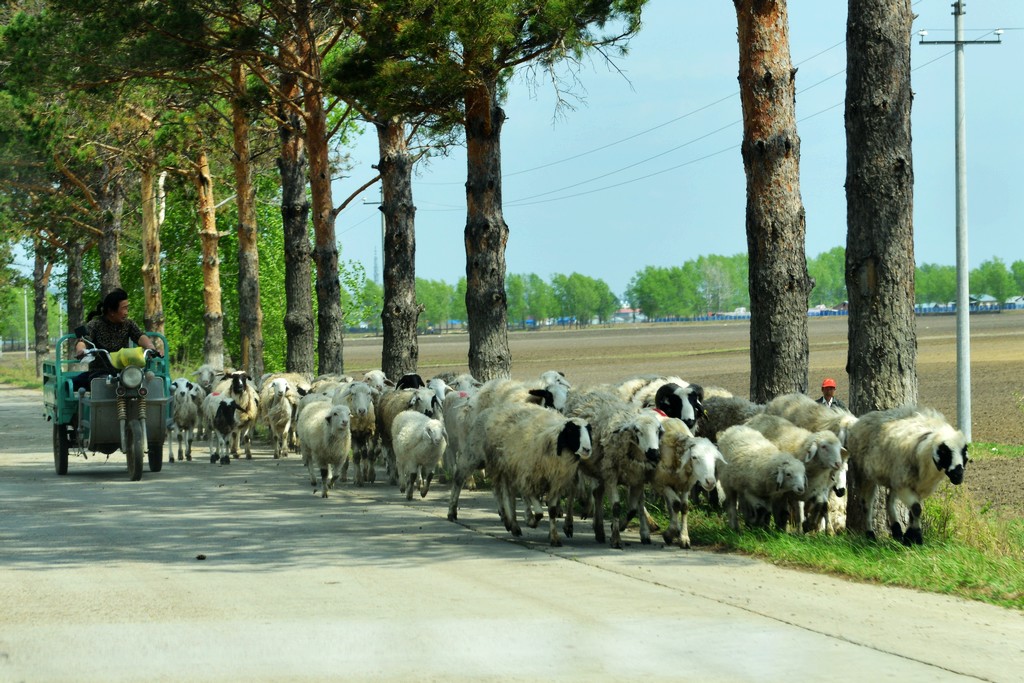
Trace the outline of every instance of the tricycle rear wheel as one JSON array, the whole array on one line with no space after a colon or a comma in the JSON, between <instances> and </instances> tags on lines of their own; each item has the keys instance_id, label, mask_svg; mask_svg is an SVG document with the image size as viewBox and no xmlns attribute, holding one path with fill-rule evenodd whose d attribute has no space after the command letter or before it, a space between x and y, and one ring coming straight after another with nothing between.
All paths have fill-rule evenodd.
<instances>
[{"instance_id":1,"label":"tricycle rear wheel","mask_svg":"<svg viewBox=\"0 0 1024 683\"><path fill-rule=\"evenodd\" d=\"M66 475L68 470L69 440L68 432L66 426L54 422L53 430L54 466L57 475Z\"/></svg>"},{"instance_id":2,"label":"tricycle rear wheel","mask_svg":"<svg viewBox=\"0 0 1024 683\"><path fill-rule=\"evenodd\" d=\"M159 473L162 469L163 462L162 455L163 442L149 442L148 459L150 472Z\"/></svg>"},{"instance_id":3,"label":"tricycle rear wheel","mask_svg":"<svg viewBox=\"0 0 1024 683\"><path fill-rule=\"evenodd\" d=\"M130 451L126 454L127 458L130 481L138 481L142 479L144 443L142 434L137 423L131 423L129 426L129 433L127 446Z\"/></svg>"}]
</instances>

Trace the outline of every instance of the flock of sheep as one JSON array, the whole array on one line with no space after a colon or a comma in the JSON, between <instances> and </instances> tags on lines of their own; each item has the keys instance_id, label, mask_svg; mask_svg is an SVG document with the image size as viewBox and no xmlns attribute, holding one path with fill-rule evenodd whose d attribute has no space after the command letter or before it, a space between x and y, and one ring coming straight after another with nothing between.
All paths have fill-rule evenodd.
<instances>
[{"instance_id":1,"label":"flock of sheep","mask_svg":"<svg viewBox=\"0 0 1024 683\"><path fill-rule=\"evenodd\" d=\"M393 381L376 369L358 380L345 376L304 377L293 373L270 374L255 382L243 372L220 372L204 365L189 378L179 378L172 383L169 461L191 459L192 438L209 438L211 462L227 464L243 450L251 458L251 437L259 423L269 431L276 459L298 449L314 490L327 498L329 490L346 480L351 462L355 485L374 483L380 458L389 479L410 500L416 490L425 498L440 467L450 482L448 520L457 520L461 490L487 474L503 526L516 537L522 534L520 519L535 529L547 515L550 545L562 545L557 523L561 519L563 536L572 537L575 515L591 518L595 540L621 549L623 528L635 517L639 522L641 542L649 545L652 522L644 506L649 494L664 499L670 523L662 535L665 543L690 548L687 515L692 499L702 495L725 508L731 528L764 527L834 533L845 529L845 488L848 467L860 487L866 511L872 511L880 488L887 489L888 526L894 538L906 544L922 544L921 503L945 479L959 485L968 459L966 438L934 410L911 406L860 415L824 406L802 394L786 394L763 405L674 377L645 376L584 388L572 387L561 372L548 371L534 381L497 379L482 383L467 374L438 376L426 382L414 373ZM898 519L897 500L907 506L910 520L905 529ZM606 499L610 513L606 538ZM876 537L871 522L867 536Z\"/></svg>"}]
</instances>

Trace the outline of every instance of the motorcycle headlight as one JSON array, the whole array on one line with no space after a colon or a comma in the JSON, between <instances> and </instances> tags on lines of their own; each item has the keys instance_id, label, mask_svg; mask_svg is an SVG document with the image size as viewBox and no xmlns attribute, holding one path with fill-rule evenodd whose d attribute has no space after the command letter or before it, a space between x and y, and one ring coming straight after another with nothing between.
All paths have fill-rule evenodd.
<instances>
[{"instance_id":1,"label":"motorcycle headlight","mask_svg":"<svg viewBox=\"0 0 1024 683\"><path fill-rule=\"evenodd\" d=\"M130 366L121 371L121 381L122 385L129 389L136 389L141 386L143 380L144 374L141 368L134 366Z\"/></svg>"}]
</instances>

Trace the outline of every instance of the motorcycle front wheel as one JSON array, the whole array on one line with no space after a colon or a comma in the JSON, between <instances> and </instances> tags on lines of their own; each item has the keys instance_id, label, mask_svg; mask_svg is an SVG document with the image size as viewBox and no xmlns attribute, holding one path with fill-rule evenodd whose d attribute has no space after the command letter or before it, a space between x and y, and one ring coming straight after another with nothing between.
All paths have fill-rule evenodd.
<instances>
[{"instance_id":1,"label":"motorcycle front wheel","mask_svg":"<svg viewBox=\"0 0 1024 683\"><path fill-rule=\"evenodd\" d=\"M128 426L128 432L127 445L128 449L127 458L129 475L130 481L139 481L142 477L143 466L144 444L140 421L132 421Z\"/></svg>"}]
</instances>

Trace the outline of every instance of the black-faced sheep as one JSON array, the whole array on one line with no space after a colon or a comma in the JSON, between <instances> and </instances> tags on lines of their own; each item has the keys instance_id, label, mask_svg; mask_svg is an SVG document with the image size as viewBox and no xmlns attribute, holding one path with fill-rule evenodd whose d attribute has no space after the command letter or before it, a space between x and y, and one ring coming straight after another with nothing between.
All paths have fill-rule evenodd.
<instances>
[{"instance_id":1,"label":"black-faced sheep","mask_svg":"<svg viewBox=\"0 0 1024 683\"><path fill-rule=\"evenodd\" d=\"M689 497L692 489L707 491L715 489L717 483L716 463L725 462L722 453L708 438L694 436L681 420L673 418L663 419L664 431L660 439L661 456L651 481L652 492L661 495L665 500L670 522L669 528L662 533L665 543L687 549L691 547L688 532Z\"/></svg>"},{"instance_id":2,"label":"black-faced sheep","mask_svg":"<svg viewBox=\"0 0 1024 683\"><path fill-rule=\"evenodd\" d=\"M244 413L236 401L226 396L213 393L204 398L203 409L207 422L210 427L211 463L219 462L224 465L230 464L230 451L235 438L244 418Z\"/></svg>"},{"instance_id":3,"label":"black-faced sheep","mask_svg":"<svg viewBox=\"0 0 1024 683\"><path fill-rule=\"evenodd\" d=\"M737 514L742 503L751 513L745 516L748 525L767 526L773 501L787 493L802 494L806 486L806 474L804 464L791 454L782 452L760 432L744 425L737 425L725 430L719 437L718 445L726 462L719 464L719 480L726 499L724 503L728 511L730 528L739 531Z\"/></svg>"},{"instance_id":4,"label":"black-faced sheep","mask_svg":"<svg viewBox=\"0 0 1024 683\"><path fill-rule=\"evenodd\" d=\"M663 411L667 416L680 419L692 430L698 418L703 412L704 391L700 385L693 384L674 376L645 375L625 380L617 385L616 391L622 399L641 407L653 407Z\"/></svg>"},{"instance_id":5,"label":"black-faced sheep","mask_svg":"<svg viewBox=\"0 0 1024 683\"><path fill-rule=\"evenodd\" d=\"M342 405L335 405L325 401L309 404L300 414L297 430L303 462L308 469L310 477L310 482L315 492L317 481L316 473L319 472L322 489L322 497L328 497L328 489L333 487L340 477L342 464L348 457L351 446L350 417L349 407Z\"/></svg>"},{"instance_id":6,"label":"black-faced sheep","mask_svg":"<svg viewBox=\"0 0 1024 683\"><path fill-rule=\"evenodd\" d=\"M177 444L179 462L182 458L192 461L191 452L195 432L201 421L202 402L205 397L205 393L199 385L184 378L177 378L171 385L171 400L170 437L168 441L168 447L169 451L168 462L174 462L174 445Z\"/></svg>"},{"instance_id":7,"label":"black-faced sheep","mask_svg":"<svg viewBox=\"0 0 1024 683\"><path fill-rule=\"evenodd\" d=\"M222 380L215 385L212 394L232 399L239 406L238 427L232 432L232 441L231 454L237 459L240 446L244 445L246 459L252 459L251 446L251 433L259 415L259 396L256 388L245 371L235 371L229 374L225 374Z\"/></svg>"},{"instance_id":8,"label":"black-faced sheep","mask_svg":"<svg viewBox=\"0 0 1024 683\"><path fill-rule=\"evenodd\" d=\"M395 417L404 410L414 410L433 418L441 417L441 405L431 389L424 387L416 389L397 389L382 396L379 401L375 415L377 436L387 469L390 485L399 483L392 444L393 433L392 428Z\"/></svg>"},{"instance_id":9,"label":"black-faced sheep","mask_svg":"<svg viewBox=\"0 0 1024 683\"><path fill-rule=\"evenodd\" d=\"M961 484L968 459L968 443L964 434L950 425L941 414L932 409L907 406L884 411L872 411L863 415L850 427L847 444L850 455L850 468L861 494L867 521L867 536L875 538L873 514L875 499L880 486L888 488L887 507L889 525L893 538L907 545L924 543L921 528L922 501L934 492L941 482L947 478L953 485ZM896 500L902 501L909 509L909 523L905 532L897 518Z\"/></svg>"},{"instance_id":10,"label":"black-faced sheep","mask_svg":"<svg viewBox=\"0 0 1024 683\"><path fill-rule=\"evenodd\" d=\"M516 495L520 495L526 500L542 500L547 502L549 517L549 541L552 546L562 545L556 527L560 499L574 484L578 462L591 456L590 430L585 421L579 418L567 418L559 413L534 404L517 403L497 406L486 410L476 417L470 436L470 448L483 454L501 518L507 530L515 536L523 535L516 514Z\"/></svg>"},{"instance_id":11,"label":"black-faced sheep","mask_svg":"<svg viewBox=\"0 0 1024 683\"><path fill-rule=\"evenodd\" d=\"M393 425L393 448L395 455L400 490L405 493L407 501L412 499L414 488L418 488L422 498L427 495L435 470L440 463L447 441L444 424L440 421L413 410L406 410L396 416Z\"/></svg>"},{"instance_id":12,"label":"black-faced sheep","mask_svg":"<svg viewBox=\"0 0 1024 683\"><path fill-rule=\"evenodd\" d=\"M583 418L593 429L593 461L580 471L593 478L594 520L595 541L604 542L603 502L606 492L611 500L611 547L621 549L621 529L643 509L644 487L650 480L660 459L660 437L664 430L660 416L655 412L626 402L613 392L598 389L584 392L572 392L565 408L570 415ZM650 544L650 530L646 515L640 515L640 534L642 543ZM627 504L624 512L619 497L619 484L627 488ZM567 508L573 507L571 497Z\"/></svg>"},{"instance_id":13,"label":"black-faced sheep","mask_svg":"<svg viewBox=\"0 0 1024 683\"><path fill-rule=\"evenodd\" d=\"M363 381L349 383L334 397L333 403L347 405L351 413L352 456L355 472L355 482L358 487L375 481L376 423L376 414L374 403L376 390ZM346 480L348 461L342 465L342 481Z\"/></svg>"},{"instance_id":14,"label":"black-faced sheep","mask_svg":"<svg viewBox=\"0 0 1024 683\"><path fill-rule=\"evenodd\" d=\"M804 429L777 415L761 414L749 420L746 425L760 432L782 451L793 454L805 464L807 483L802 495L791 494L776 500L775 518L777 527L784 529L788 520L792 520L798 531L802 533L816 528L817 520L806 525L805 508L813 504L827 509L829 494L834 484L834 476L845 466L846 454L836 434L826 430L814 432Z\"/></svg>"}]
</instances>

